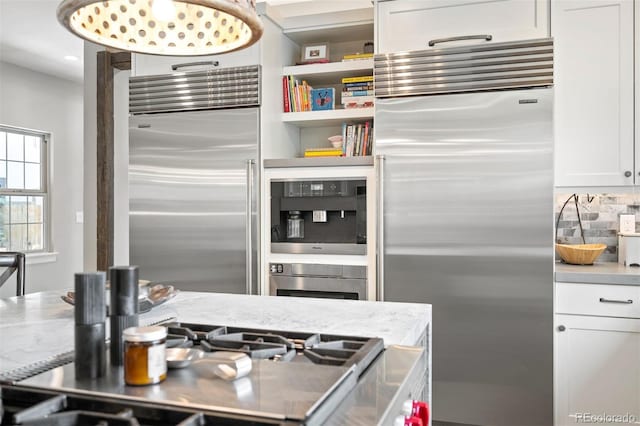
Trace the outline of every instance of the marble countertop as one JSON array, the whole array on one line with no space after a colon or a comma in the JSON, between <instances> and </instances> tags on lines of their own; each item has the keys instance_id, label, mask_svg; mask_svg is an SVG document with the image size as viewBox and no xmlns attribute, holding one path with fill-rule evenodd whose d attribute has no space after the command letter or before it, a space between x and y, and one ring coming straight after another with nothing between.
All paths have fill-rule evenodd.
<instances>
[{"instance_id":1,"label":"marble countertop","mask_svg":"<svg viewBox=\"0 0 640 426\"><path fill-rule=\"evenodd\" d=\"M561 263L556 263L555 274L555 278L556 282L582 283L595 284L640 285L640 268L627 266L612 262L603 262L590 265L572 265Z\"/></svg>"},{"instance_id":2,"label":"marble countertop","mask_svg":"<svg viewBox=\"0 0 640 426\"><path fill-rule=\"evenodd\" d=\"M140 324L144 325L171 318L181 321L267 329L325 333L382 338L386 345L415 345L431 321L431 305L423 304L281 297L239 295L214 293L180 292L175 298L140 317ZM24 366L73 349L73 307L63 302L58 292L39 292L20 297L0 299L0 373Z\"/></svg>"}]
</instances>

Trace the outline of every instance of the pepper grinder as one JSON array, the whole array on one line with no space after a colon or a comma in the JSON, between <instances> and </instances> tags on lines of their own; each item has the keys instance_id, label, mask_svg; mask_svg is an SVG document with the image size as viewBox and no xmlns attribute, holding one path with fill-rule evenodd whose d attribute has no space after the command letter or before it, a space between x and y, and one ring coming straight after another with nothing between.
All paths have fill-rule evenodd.
<instances>
[{"instance_id":1,"label":"pepper grinder","mask_svg":"<svg viewBox=\"0 0 640 426\"><path fill-rule=\"evenodd\" d=\"M112 366L122 366L124 359L124 345L123 332L126 328L138 326L138 315L139 311L138 296L139 292L138 285L138 266L117 266L110 268L110 333L111 337L110 350L110 361Z\"/></svg>"},{"instance_id":2,"label":"pepper grinder","mask_svg":"<svg viewBox=\"0 0 640 426\"><path fill-rule=\"evenodd\" d=\"M105 291L105 275L103 271L93 273L75 273L75 306L74 310L75 322L74 338L75 352L75 376L77 380L88 379L93 379L104 376L106 372L106 359L105 328L106 314Z\"/></svg>"}]
</instances>

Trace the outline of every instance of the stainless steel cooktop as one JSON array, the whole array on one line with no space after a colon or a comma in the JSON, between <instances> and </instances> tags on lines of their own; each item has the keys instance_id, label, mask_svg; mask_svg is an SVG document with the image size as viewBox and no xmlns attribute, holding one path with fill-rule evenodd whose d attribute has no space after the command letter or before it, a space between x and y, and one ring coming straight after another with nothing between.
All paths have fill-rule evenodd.
<instances>
[{"instance_id":1,"label":"stainless steel cooktop","mask_svg":"<svg viewBox=\"0 0 640 426\"><path fill-rule=\"evenodd\" d=\"M181 369L169 370L165 381L155 385L138 387L125 385L122 367L109 367L106 377L89 381L76 380L73 363L55 367L18 382L20 386L41 390L47 390L84 398L101 400L114 398L135 403L153 404L157 406L268 421L313 425L322 424L357 384L360 376L384 351L382 339L241 328L215 325L171 323L166 325L169 333L166 345L172 347L195 347L207 352L226 351L244 352L252 358L252 370L247 376L231 381L225 381L201 364Z\"/></svg>"}]
</instances>

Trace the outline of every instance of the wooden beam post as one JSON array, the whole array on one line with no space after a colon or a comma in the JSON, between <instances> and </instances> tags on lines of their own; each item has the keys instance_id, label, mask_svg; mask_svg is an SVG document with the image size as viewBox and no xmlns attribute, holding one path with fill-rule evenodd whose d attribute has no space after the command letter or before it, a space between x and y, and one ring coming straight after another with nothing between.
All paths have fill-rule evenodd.
<instances>
[{"instance_id":1,"label":"wooden beam post","mask_svg":"<svg viewBox=\"0 0 640 426\"><path fill-rule=\"evenodd\" d=\"M121 52L113 53L106 51L97 52L97 269L101 271L108 271L109 266L113 266L114 254L114 91L114 68L121 69L130 69L130 52Z\"/></svg>"}]
</instances>

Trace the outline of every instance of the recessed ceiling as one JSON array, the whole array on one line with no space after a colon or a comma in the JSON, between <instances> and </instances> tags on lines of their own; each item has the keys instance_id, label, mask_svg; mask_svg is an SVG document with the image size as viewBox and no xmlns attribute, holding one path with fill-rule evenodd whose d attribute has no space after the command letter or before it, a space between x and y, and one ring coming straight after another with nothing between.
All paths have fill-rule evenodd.
<instances>
[{"instance_id":1,"label":"recessed ceiling","mask_svg":"<svg viewBox=\"0 0 640 426\"><path fill-rule=\"evenodd\" d=\"M83 41L73 35L58 23L56 16L56 10L59 0L0 0L0 60L45 73L54 75L66 79L81 82L83 78ZM65 59L65 56L78 58L77 60Z\"/></svg>"}]
</instances>

